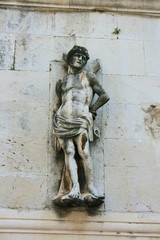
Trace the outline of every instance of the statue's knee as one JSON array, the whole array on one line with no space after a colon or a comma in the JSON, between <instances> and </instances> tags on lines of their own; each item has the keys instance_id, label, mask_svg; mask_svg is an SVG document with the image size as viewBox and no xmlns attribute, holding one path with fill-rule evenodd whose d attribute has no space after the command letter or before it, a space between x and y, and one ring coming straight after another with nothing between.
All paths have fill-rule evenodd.
<instances>
[{"instance_id":1,"label":"statue's knee","mask_svg":"<svg viewBox=\"0 0 160 240\"><path fill-rule=\"evenodd\" d=\"M68 155L74 155L75 153L74 147L70 146L69 146L65 148L65 153Z\"/></svg>"}]
</instances>

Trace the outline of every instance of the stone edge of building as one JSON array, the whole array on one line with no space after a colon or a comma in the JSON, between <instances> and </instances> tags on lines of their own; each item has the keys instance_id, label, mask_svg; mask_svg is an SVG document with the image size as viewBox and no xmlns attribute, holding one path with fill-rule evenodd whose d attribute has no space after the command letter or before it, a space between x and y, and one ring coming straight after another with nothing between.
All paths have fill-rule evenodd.
<instances>
[{"instance_id":1,"label":"stone edge of building","mask_svg":"<svg viewBox=\"0 0 160 240\"><path fill-rule=\"evenodd\" d=\"M128 0L123 1L119 0L113 0L115 1L109 0L103 1L99 0L95 1L86 0L59 0L61 1L53 0L17 0L19 1L13 0L0 0L0 7L10 7L14 8L21 7L30 8L40 10L62 11L104 11L109 12L126 13L139 14L159 16L160 14L160 2L157 0L150 1L146 0L134 0L136 1Z\"/></svg>"}]
</instances>

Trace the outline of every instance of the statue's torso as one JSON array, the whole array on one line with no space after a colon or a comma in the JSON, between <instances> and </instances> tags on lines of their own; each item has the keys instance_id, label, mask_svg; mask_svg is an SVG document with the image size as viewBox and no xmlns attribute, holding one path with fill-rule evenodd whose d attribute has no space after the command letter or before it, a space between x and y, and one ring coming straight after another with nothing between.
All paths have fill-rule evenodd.
<instances>
[{"instance_id":1,"label":"statue's torso","mask_svg":"<svg viewBox=\"0 0 160 240\"><path fill-rule=\"evenodd\" d=\"M75 118L83 114L85 114L89 112L89 107L91 103L93 96L93 91L88 78L85 71L82 72L82 73L74 75L69 75L65 78L63 79L62 86L62 93L61 91L62 97L62 104L58 112L64 116L70 118Z\"/></svg>"}]
</instances>

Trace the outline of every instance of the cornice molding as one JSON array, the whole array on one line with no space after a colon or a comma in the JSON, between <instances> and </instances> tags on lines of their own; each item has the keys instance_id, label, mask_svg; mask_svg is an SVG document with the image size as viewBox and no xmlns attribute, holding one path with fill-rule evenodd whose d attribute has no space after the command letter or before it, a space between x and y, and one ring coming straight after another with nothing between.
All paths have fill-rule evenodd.
<instances>
[{"instance_id":1,"label":"cornice molding","mask_svg":"<svg viewBox=\"0 0 160 240\"><path fill-rule=\"evenodd\" d=\"M35 10L41 10L62 11L101 11L114 12L127 13L138 14L149 15L160 16L160 1L158 0L104 0L94 0L96 1L89 0L58 0L25 0L0 0L0 7L9 7L16 8L18 7L31 8Z\"/></svg>"},{"instance_id":2,"label":"cornice molding","mask_svg":"<svg viewBox=\"0 0 160 240\"><path fill-rule=\"evenodd\" d=\"M105 216L95 216L89 217L84 213L76 212L65 217L59 217L49 212L27 212L19 213L13 210L8 211L6 215L4 209L1 213L0 224L0 237L4 232L9 234L13 233L22 234L28 234L61 235L69 235L108 236L146 237L148 238L152 237L156 238L160 238L160 226L159 215L149 214L129 214L109 213L107 217Z\"/></svg>"},{"instance_id":3,"label":"cornice molding","mask_svg":"<svg viewBox=\"0 0 160 240\"><path fill-rule=\"evenodd\" d=\"M160 224L135 223L113 222L112 223L108 222L99 223L97 222L84 223L76 222L63 222L52 220L37 220L11 219L7 219L0 222L0 234L3 233L33 234L66 235L75 235L106 236L118 236L131 237L135 237L160 238Z\"/></svg>"}]
</instances>

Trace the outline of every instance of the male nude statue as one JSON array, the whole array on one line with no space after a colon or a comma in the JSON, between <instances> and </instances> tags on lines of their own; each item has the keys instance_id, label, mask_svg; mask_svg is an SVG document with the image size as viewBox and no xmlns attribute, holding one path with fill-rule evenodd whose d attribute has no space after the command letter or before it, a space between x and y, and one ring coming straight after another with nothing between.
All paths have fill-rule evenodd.
<instances>
[{"instance_id":1,"label":"male nude statue","mask_svg":"<svg viewBox=\"0 0 160 240\"><path fill-rule=\"evenodd\" d=\"M65 166L68 171L72 184L71 188L67 194L67 197L71 199L83 199L80 190L80 185L78 177L77 162L75 158L75 151L77 150L83 164L85 175L87 192L91 195L96 198L104 198L104 195L97 190L94 186L93 181L93 177L92 160L90 155L89 142L93 140L93 121L97 115L96 111L108 101L109 101L109 98L105 91L96 78L95 74L87 71L84 68L89 58L89 55L87 49L76 45L69 52L67 56L68 70L68 75L61 80L58 81L56 85L56 95L54 104L53 115L53 132L56 137L58 141L59 147L64 151L65 161ZM92 102L95 93L99 97L93 105Z\"/></svg>"}]
</instances>

